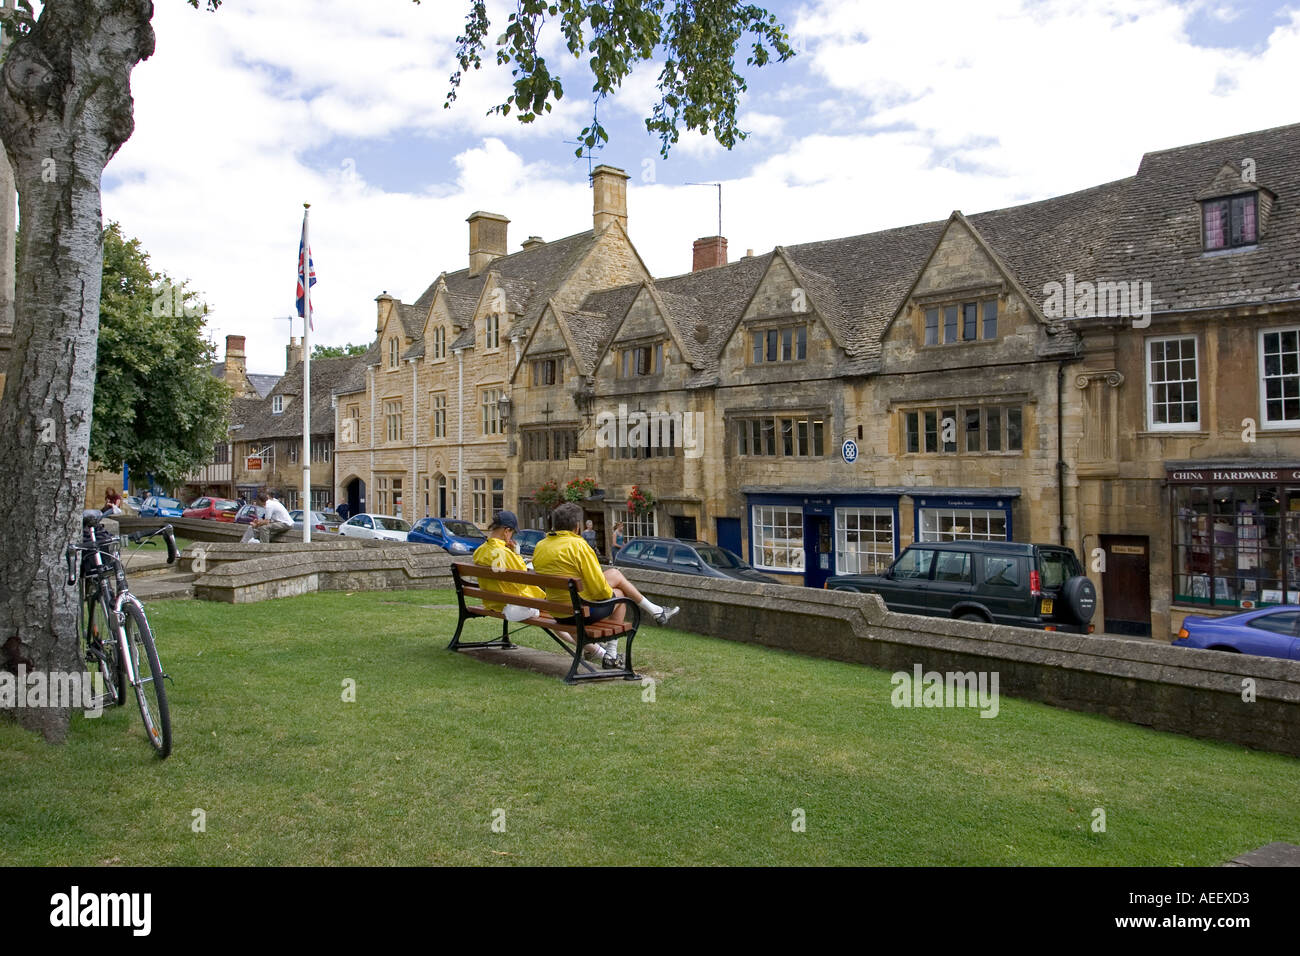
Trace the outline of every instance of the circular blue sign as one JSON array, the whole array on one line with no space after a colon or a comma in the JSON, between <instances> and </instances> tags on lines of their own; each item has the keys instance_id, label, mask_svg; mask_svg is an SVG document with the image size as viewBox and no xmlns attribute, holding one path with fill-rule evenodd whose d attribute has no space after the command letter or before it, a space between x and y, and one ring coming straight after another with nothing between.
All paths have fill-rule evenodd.
<instances>
[{"instance_id":1,"label":"circular blue sign","mask_svg":"<svg viewBox=\"0 0 1300 956\"><path fill-rule=\"evenodd\" d=\"M846 439L842 446L842 456L845 462L850 464L856 461L858 454L858 448L855 441L851 439Z\"/></svg>"}]
</instances>

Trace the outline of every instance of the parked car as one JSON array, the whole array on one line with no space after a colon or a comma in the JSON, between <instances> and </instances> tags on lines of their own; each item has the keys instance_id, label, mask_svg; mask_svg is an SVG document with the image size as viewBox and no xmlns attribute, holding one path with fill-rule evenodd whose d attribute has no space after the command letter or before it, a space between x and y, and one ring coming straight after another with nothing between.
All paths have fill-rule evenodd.
<instances>
[{"instance_id":1,"label":"parked car","mask_svg":"<svg viewBox=\"0 0 1300 956\"><path fill-rule=\"evenodd\" d=\"M126 513L130 515L138 515L143 503L142 498L134 495L124 496L122 501L122 505Z\"/></svg>"},{"instance_id":2,"label":"parked car","mask_svg":"<svg viewBox=\"0 0 1300 956\"><path fill-rule=\"evenodd\" d=\"M486 534L472 523L460 520L426 517L416 523L407 539L412 543L437 544L453 555L469 555L486 540Z\"/></svg>"},{"instance_id":3,"label":"parked car","mask_svg":"<svg viewBox=\"0 0 1300 956\"><path fill-rule=\"evenodd\" d=\"M336 533L341 522L336 513L331 510L312 511L313 521L312 527L313 531L323 531ZM290 512L293 526L296 530L303 530L303 509L298 509Z\"/></svg>"},{"instance_id":4,"label":"parked car","mask_svg":"<svg viewBox=\"0 0 1300 956\"><path fill-rule=\"evenodd\" d=\"M142 517L182 517L184 509L181 502L177 499L163 496L150 495L144 499L138 513Z\"/></svg>"},{"instance_id":5,"label":"parked car","mask_svg":"<svg viewBox=\"0 0 1300 956\"><path fill-rule=\"evenodd\" d=\"M183 517L216 520L220 512L229 512L232 516L239 508L238 502L229 499L206 497L196 498L183 512Z\"/></svg>"},{"instance_id":6,"label":"parked car","mask_svg":"<svg viewBox=\"0 0 1300 956\"><path fill-rule=\"evenodd\" d=\"M253 520L260 519L265 517L265 509L261 506L253 504L247 504L240 508L233 519L235 523L242 524L251 524Z\"/></svg>"},{"instance_id":7,"label":"parked car","mask_svg":"<svg viewBox=\"0 0 1300 956\"><path fill-rule=\"evenodd\" d=\"M536 545L546 536L546 532L536 529L521 529L514 535L514 541L518 546L519 552L522 556L529 557L533 555Z\"/></svg>"},{"instance_id":8,"label":"parked car","mask_svg":"<svg viewBox=\"0 0 1300 956\"><path fill-rule=\"evenodd\" d=\"M411 528L407 522L397 517L364 513L350 518L339 526L338 533L343 536L351 537L400 541L407 541Z\"/></svg>"},{"instance_id":9,"label":"parked car","mask_svg":"<svg viewBox=\"0 0 1300 956\"><path fill-rule=\"evenodd\" d=\"M1185 618L1174 645L1180 646L1300 660L1300 607L1284 605L1259 609L1217 618L1190 616Z\"/></svg>"},{"instance_id":10,"label":"parked car","mask_svg":"<svg viewBox=\"0 0 1300 956\"><path fill-rule=\"evenodd\" d=\"M1014 542L964 541L923 542L909 546L882 575L837 575L826 579L826 589L879 594L890 610L905 613L972 620L1077 633L1092 633L1090 622L1096 607L1096 590L1073 551L1067 547Z\"/></svg>"},{"instance_id":11,"label":"parked car","mask_svg":"<svg viewBox=\"0 0 1300 956\"><path fill-rule=\"evenodd\" d=\"M725 578L772 583L772 579L753 568L732 552L707 542L691 539L636 537L629 540L616 554L612 562L615 567L638 568L718 578Z\"/></svg>"}]
</instances>

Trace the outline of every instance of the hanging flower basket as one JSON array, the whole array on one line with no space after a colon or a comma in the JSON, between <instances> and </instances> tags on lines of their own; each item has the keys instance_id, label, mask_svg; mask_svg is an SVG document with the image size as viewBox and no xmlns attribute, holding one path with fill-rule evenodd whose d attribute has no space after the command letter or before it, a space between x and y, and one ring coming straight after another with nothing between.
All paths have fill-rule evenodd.
<instances>
[{"instance_id":1,"label":"hanging flower basket","mask_svg":"<svg viewBox=\"0 0 1300 956\"><path fill-rule=\"evenodd\" d=\"M641 489L638 485L634 485L629 494L627 502L627 511L637 517L648 513L654 509L656 502L654 495L648 490Z\"/></svg>"},{"instance_id":2,"label":"hanging flower basket","mask_svg":"<svg viewBox=\"0 0 1300 956\"><path fill-rule=\"evenodd\" d=\"M564 488L563 495L564 500L571 502L576 502L590 497L597 487L596 481L591 478L583 478L570 480Z\"/></svg>"},{"instance_id":3,"label":"hanging flower basket","mask_svg":"<svg viewBox=\"0 0 1300 956\"><path fill-rule=\"evenodd\" d=\"M550 480L543 484L534 495L535 502L544 509L548 511L554 508L562 499L556 480Z\"/></svg>"}]
</instances>

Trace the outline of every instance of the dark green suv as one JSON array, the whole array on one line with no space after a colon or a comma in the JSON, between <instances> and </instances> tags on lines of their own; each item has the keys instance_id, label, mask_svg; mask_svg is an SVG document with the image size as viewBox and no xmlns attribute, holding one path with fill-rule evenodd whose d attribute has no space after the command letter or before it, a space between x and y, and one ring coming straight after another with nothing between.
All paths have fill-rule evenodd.
<instances>
[{"instance_id":1,"label":"dark green suv","mask_svg":"<svg viewBox=\"0 0 1300 956\"><path fill-rule=\"evenodd\" d=\"M1079 633L1092 633L1091 621L1096 607L1096 588L1085 575L1076 554L1068 547L1009 542L953 541L920 543L909 546L883 575L841 575L828 578L824 587L830 589L879 594L891 611Z\"/></svg>"}]
</instances>

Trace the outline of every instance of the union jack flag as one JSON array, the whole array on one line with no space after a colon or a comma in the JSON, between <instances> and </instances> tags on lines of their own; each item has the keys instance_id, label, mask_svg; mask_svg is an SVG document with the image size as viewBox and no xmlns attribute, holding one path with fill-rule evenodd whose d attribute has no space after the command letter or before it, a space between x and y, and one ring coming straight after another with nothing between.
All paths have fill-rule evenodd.
<instances>
[{"instance_id":1,"label":"union jack flag","mask_svg":"<svg viewBox=\"0 0 1300 956\"><path fill-rule=\"evenodd\" d=\"M304 290L304 277L309 277L310 286L314 286L317 281L308 241L307 214L304 213L303 227L299 253L297 283L297 312L299 316L308 318L312 330L314 331L314 317L305 314L309 311Z\"/></svg>"}]
</instances>

